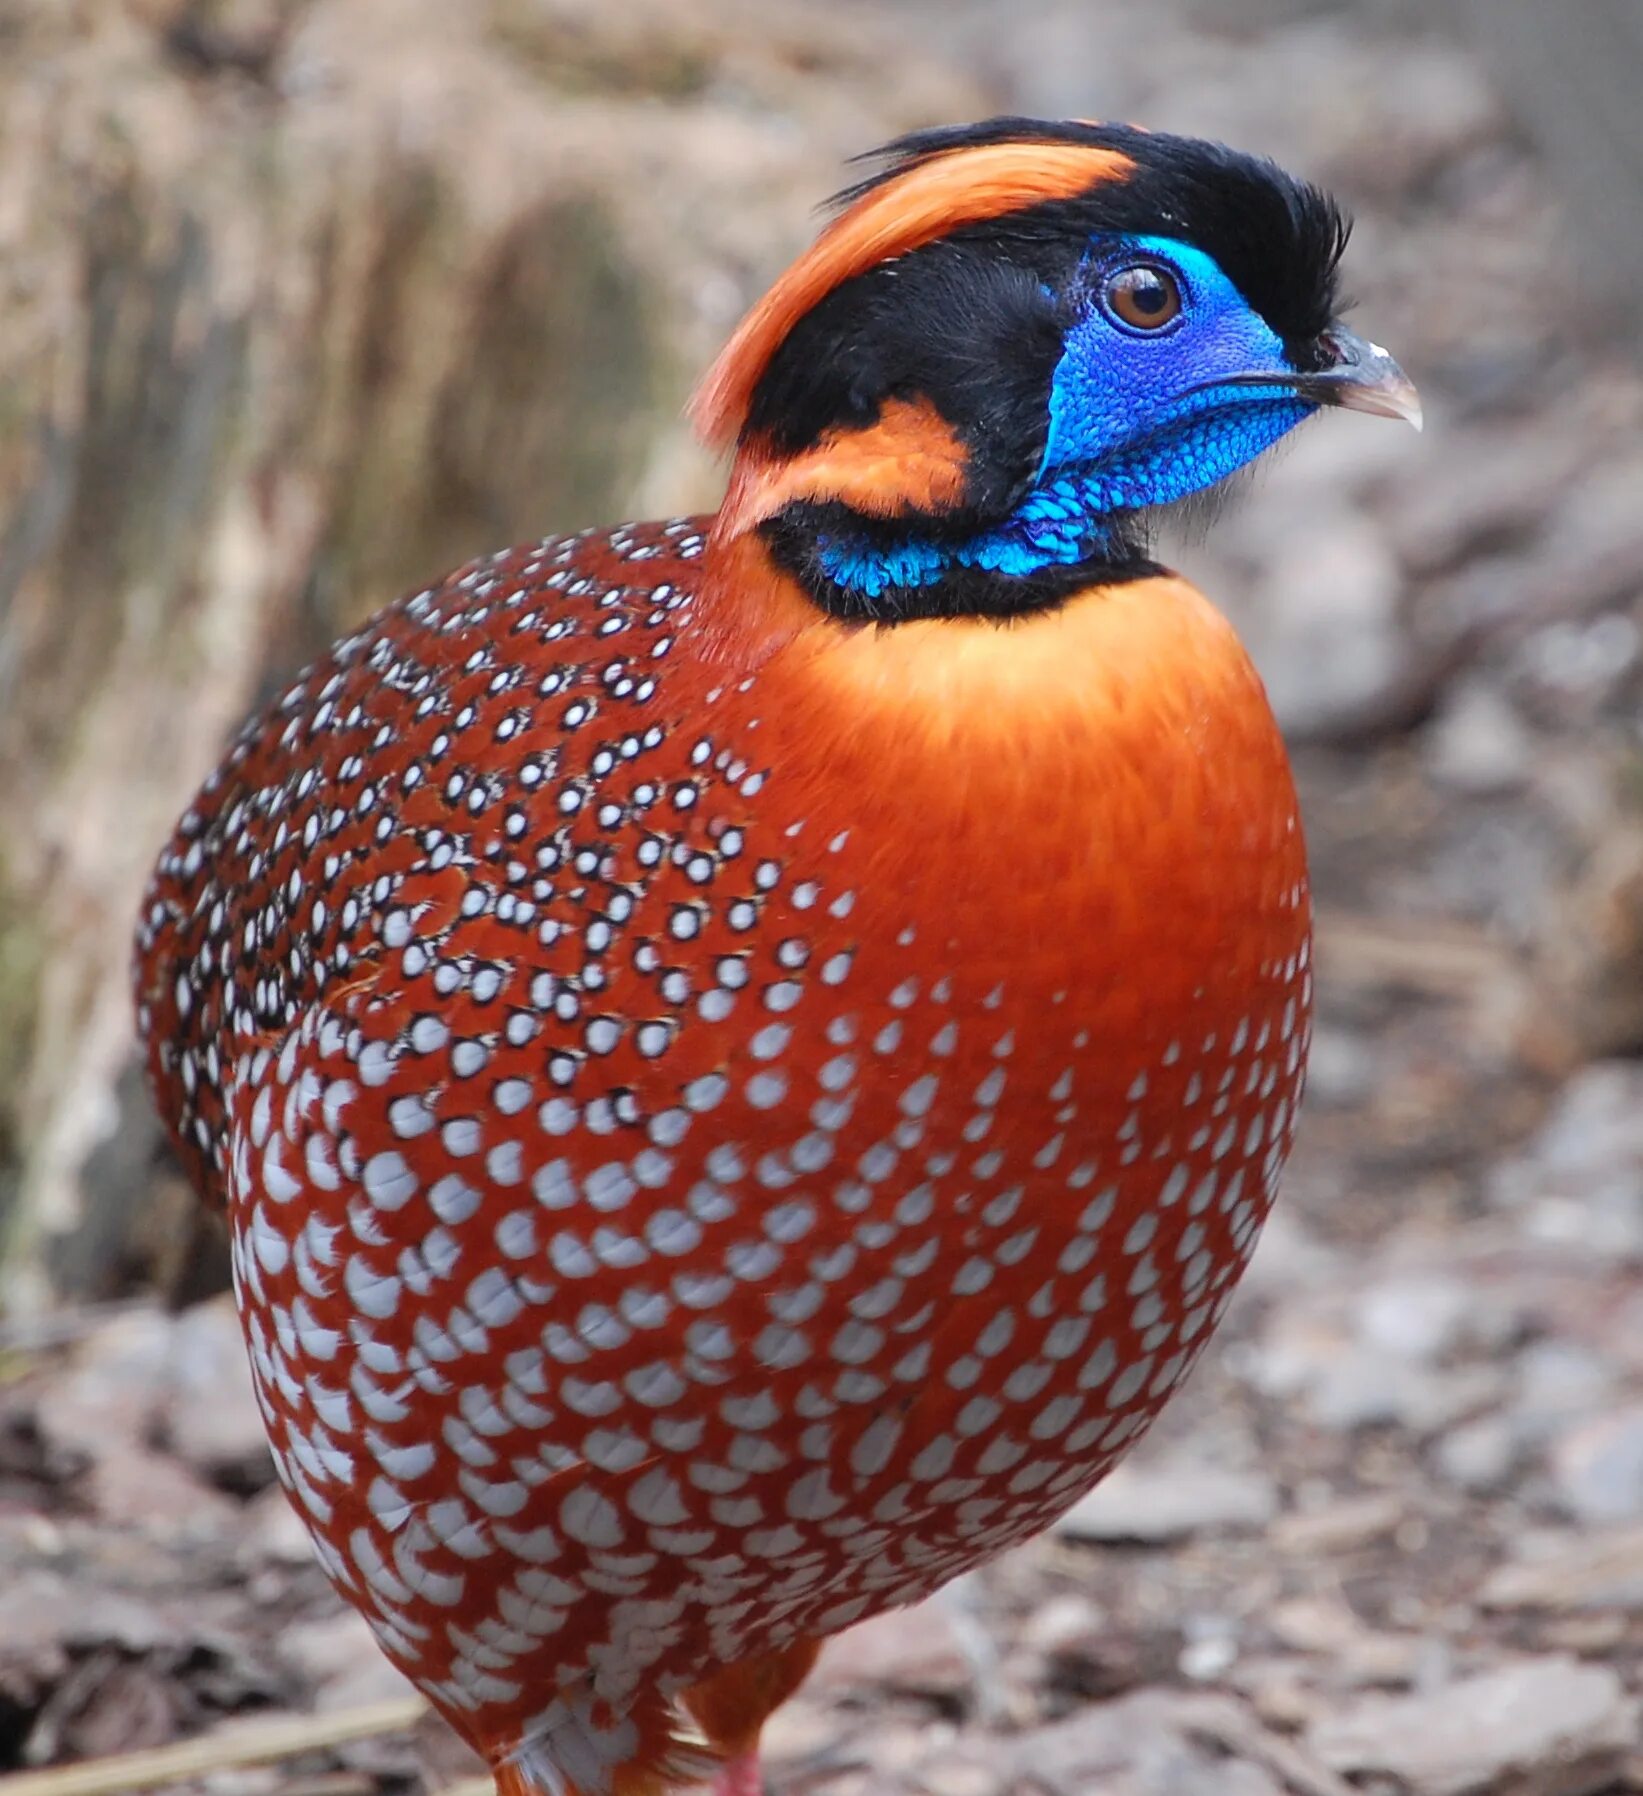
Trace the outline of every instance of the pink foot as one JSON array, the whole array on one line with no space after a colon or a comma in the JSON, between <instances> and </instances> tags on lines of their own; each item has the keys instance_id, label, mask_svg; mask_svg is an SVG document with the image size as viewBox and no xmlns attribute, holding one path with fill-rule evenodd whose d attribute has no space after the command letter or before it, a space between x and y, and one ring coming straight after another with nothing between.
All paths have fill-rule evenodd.
<instances>
[{"instance_id":1,"label":"pink foot","mask_svg":"<svg viewBox=\"0 0 1643 1796\"><path fill-rule=\"evenodd\" d=\"M760 1772L757 1751L750 1751L725 1762L712 1786L712 1796L765 1796L765 1786Z\"/></svg>"}]
</instances>

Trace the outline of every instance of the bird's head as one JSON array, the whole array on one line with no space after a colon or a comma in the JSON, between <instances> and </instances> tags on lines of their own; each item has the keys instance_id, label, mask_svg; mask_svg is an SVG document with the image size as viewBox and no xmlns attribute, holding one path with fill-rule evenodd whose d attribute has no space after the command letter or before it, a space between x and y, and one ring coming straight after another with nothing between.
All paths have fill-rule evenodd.
<instances>
[{"instance_id":1,"label":"bird's head","mask_svg":"<svg viewBox=\"0 0 1643 1796\"><path fill-rule=\"evenodd\" d=\"M692 415L707 442L736 448L736 464L717 530L722 542L758 533L775 559L830 613L878 621L963 613L1018 614L1056 601L1074 587L1144 569L1148 515L1217 485L1325 404L1420 420L1415 391L1388 354L1340 326L1337 275L1348 226L1332 200L1269 163L1214 144L1116 126L1006 119L914 134L887 147L880 171L839 197L840 213L744 320L693 398Z\"/></svg>"}]
</instances>

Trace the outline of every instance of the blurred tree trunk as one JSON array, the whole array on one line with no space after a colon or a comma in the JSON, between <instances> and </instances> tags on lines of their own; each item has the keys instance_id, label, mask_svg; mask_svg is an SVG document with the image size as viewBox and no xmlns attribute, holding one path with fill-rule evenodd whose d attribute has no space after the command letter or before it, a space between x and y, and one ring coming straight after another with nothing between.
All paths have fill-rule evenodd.
<instances>
[{"instance_id":1,"label":"blurred tree trunk","mask_svg":"<svg viewBox=\"0 0 1643 1796\"><path fill-rule=\"evenodd\" d=\"M550 530L712 502L718 475L687 444L677 416L691 376L804 230L844 155L910 124L976 109L970 89L862 20L757 0L134 0L10 0L0 28L0 1303L104 1295L193 1249L189 1201L165 1162L135 1063L126 986L127 944L146 867L238 718L331 637L403 588L483 550Z\"/></svg>"}]
</instances>

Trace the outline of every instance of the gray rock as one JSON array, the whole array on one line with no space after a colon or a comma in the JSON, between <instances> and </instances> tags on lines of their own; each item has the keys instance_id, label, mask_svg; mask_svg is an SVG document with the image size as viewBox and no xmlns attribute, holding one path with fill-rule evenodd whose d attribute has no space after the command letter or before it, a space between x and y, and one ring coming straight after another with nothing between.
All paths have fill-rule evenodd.
<instances>
[{"instance_id":1,"label":"gray rock","mask_svg":"<svg viewBox=\"0 0 1643 1796\"><path fill-rule=\"evenodd\" d=\"M189 1639L189 1625L177 1604L140 1592L123 1590L88 1580L83 1574L71 1581L44 1569L22 1571L0 1595L0 1658L27 1658L51 1647L89 1648L112 1647L136 1656Z\"/></svg>"},{"instance_id":2,"label":"gray rock","mask_svg":"<svg viewBox=\"0 0 1643 1796\"><path fill-rule=\"evenodd\" d=\"M1424 1796L1464 1796L1487 1790L1509 1790L1516 1796L1593 1796L1615 1782L1636 1738L1639 1707L1612 1670L1560 1655L1524 1661L1408 1696L1366 1696L1347 1708L1319 1718L1308 1730L1307 1743L1324 1763L1350 1777L1389 1776Z\"/></svg>"},{"instance_id":3,"label":"gray rock","mask_svg":"<svg viewBox=\"0 0 1643 1796\"><path fill-rule=\"evenodd\" d=\"M169 1390L161 1413L162 1428L171 1448L194 1469L217 1481L229 1482L238 1490L258 1490L273 1483L274 1472L262 1419L253 1395L243 1340L231 1300L225 1297L186 1311L176 1319L169 1362Z\"/></svg>"},{"instance_id":4,"label":"gray rock","mask_svg":"<svg viewBox=\"0 0 1643 1796\"><path fill-rule=\"evenodd\" d=\"M1427 763L1437 783L1471 796L1495 796L1521 785L1531 770L1536 750L1528 731L1508 699L1495 687L1478 679L1459 682L1446 696L1427 736Z\"/></svg>"},{"instance_id":5,"label":"gray rock","mask_svg":"<svg viewBox=\"0 0 1643 1796\"><path fill-rule=\"evenodd\" d=\"M1169 1467L1122 1464L1054 1524L1056 1533L1073 1540L1167 1542L1200 1533L1220 1533L1259 1530L1274 1518L1278 1509L1277 1490L1271 1478L1260 1472L1241 1472L1185 1463Z\"/></svg>"},{"instance_id":6,"label":"gray rock","mask_svg":"<svg viewBox=\"0 0 1643 1796\"><path fill-rule=\"evenodd\" d=\"M1272 1395L1288 1390L1302 1399L1312 1420L1335 1431L1391 1425L1425 1436L1490 1406L1500 1398L1504 1381L1495 1367L1480 1365L1441 1371L1352 1342L1308 1341L1293 1333L1263 1353L1258 1382Z\"/></svg>"},{"instance_id":7,"label":"gray rock","mask_svg":"<svg viewBox=\"0 0 1643 1796\"><path fill-rule=\"evenodd\" d=\"M1608 1407L1616 1393L1617 1370L1613 1363L1580 1342L1554 1338L1529 1343L1516 1358L1517 1398L1511 1409L1514 1427L1529 1441L1551 1440L1575 1418Z\"/></svg>"},{"instance_id":8,"label":"gray rock","mask_svg":"<svg viewBox=\"0 0 1643 1796\"><path fill-rule=\"evenodd\" d=\"M1528 1230L1544 1241L1583 1246L1598 1254L1643 1256L1643 1066L1626 1060L1589 1065L1569 1079L1555 1108L1524 1156L1509 1162L1496 1176L1492 1186L1498 1202L1526 1209Z\"/></svg>"},{"instance_id":9,"label":"gray rock","mask_svg":"<svg viewBox=\"0 0 1643 1796\"><path fill-rule=\"evenodd\" d=\"M278 1636L278 1655L316 1691L315 1704L320 1711L341 1710L414 1695L413 1685L386 1660L362 1617L350 1608L321 1619L282 1628Z\"/></svg>"},{"instance_id":10,"label":"gray rock","mask_svg":"<svg viewBox=\"0 0 1643 1796\"><path fill-rule=\"evenodd\" d=\"M1367 1102L1374 1090L1380 1061L1373 1042L1363 1033L1321 1023L1315 1026L1308 1066L1306 1098L1309 1106L1353 1108Z\"/></svg>"},{"instance_id":11,"label":"gray rock","mask_svg":"<svg viewBox=\"0 0 1643 1796\"><path fill-rule=\"evenodd\" d=\"M1573 1519L1590 1524L1606 1524L1643 1518L1643 1404L1637 1404L1575 1423L1553 1443L1550 1457L1556 1495L1560 1505Z\"/></svg>"},{"instance_id":12,"label":"gray rock","mask_svg":"<svg viewBox=\"0 0 1643 1796\"><path fill-rule=\"evenodd\" d=\"M1373 1285L1358 1303L1357 1332L1366 1346L1417 1363L1434 1363L1453 1351L1467 1334L1477 1302L1476 1292L1458 1279L1439 1274L1420 1274L1389 1278Z\"/></svg>"},{"instance_id":13,"label":"gray rock","mask_svg":"<svg viewBox=\"0 0 1643 1796\"><path fill-rule=\"evenodd\" d=\"M40 1405L39 1426L49 1445L65 1453L94 1459L112 1442L139 1443L151 1429L159 1390L163 1388L171 1362L173 1321L156 1308L143 1307L114 1316L91 1331L74 1351L72 1370L55 1380L49 1401Z\"/></svg>"},{"instance_id":14,"label":"gray rock","mask_svg":"<svg viewBox=\"0 0 1643 1796\"><path fill-rule=\"evenodd\" d=\"M1436 1446L1434 1457L1438 1469L1445 1480L1469 1492L1485 1492L1500 1489L1516 1467L1522 1453L1517 1431L1506 1417L1489 1414L1444 1433Z\"/></svg>"}]
</instances>

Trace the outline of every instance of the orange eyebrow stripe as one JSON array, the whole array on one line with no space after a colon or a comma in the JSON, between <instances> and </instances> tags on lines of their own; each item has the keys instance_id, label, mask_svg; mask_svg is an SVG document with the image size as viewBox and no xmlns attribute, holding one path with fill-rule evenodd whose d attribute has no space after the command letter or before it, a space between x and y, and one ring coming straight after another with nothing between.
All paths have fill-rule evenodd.
<instances>
[{"instance_id":1,"label":"orange eyebrow stripe","mask_svg":"<svg viewBox=\"0 0 1643 1796\"><path fill-rule=\"evenodd\" d=\"M885 518L955 508L966 498L968 447L927 398L887 400L873 425L853 431L831 430L813 447L790 460L772 461L745 454L738 463L715 527L721 541L742 533L796 499L836 500L865 515Z\"/></svg>"},{"instance_id":2,"label":"orange eyebrow stripe","mask_svg":"<svg viewBox=\"0 0 1643 1796\"><path fill-rule=\"evenodd\" d=\"M687 411L703 441L714 448L729 445L740 431L755 390L778 347L799 320L833 289L884 261L920 248L962 225L981 222L1050 201L1072 198L1096 185L1124 177L1134 167L1130 158L1112 149L1049 142L1013 142L947 151L914 165L905 174L871 191L833 221L748 312L693 394Z\"/></svg>"}]
</instances>

